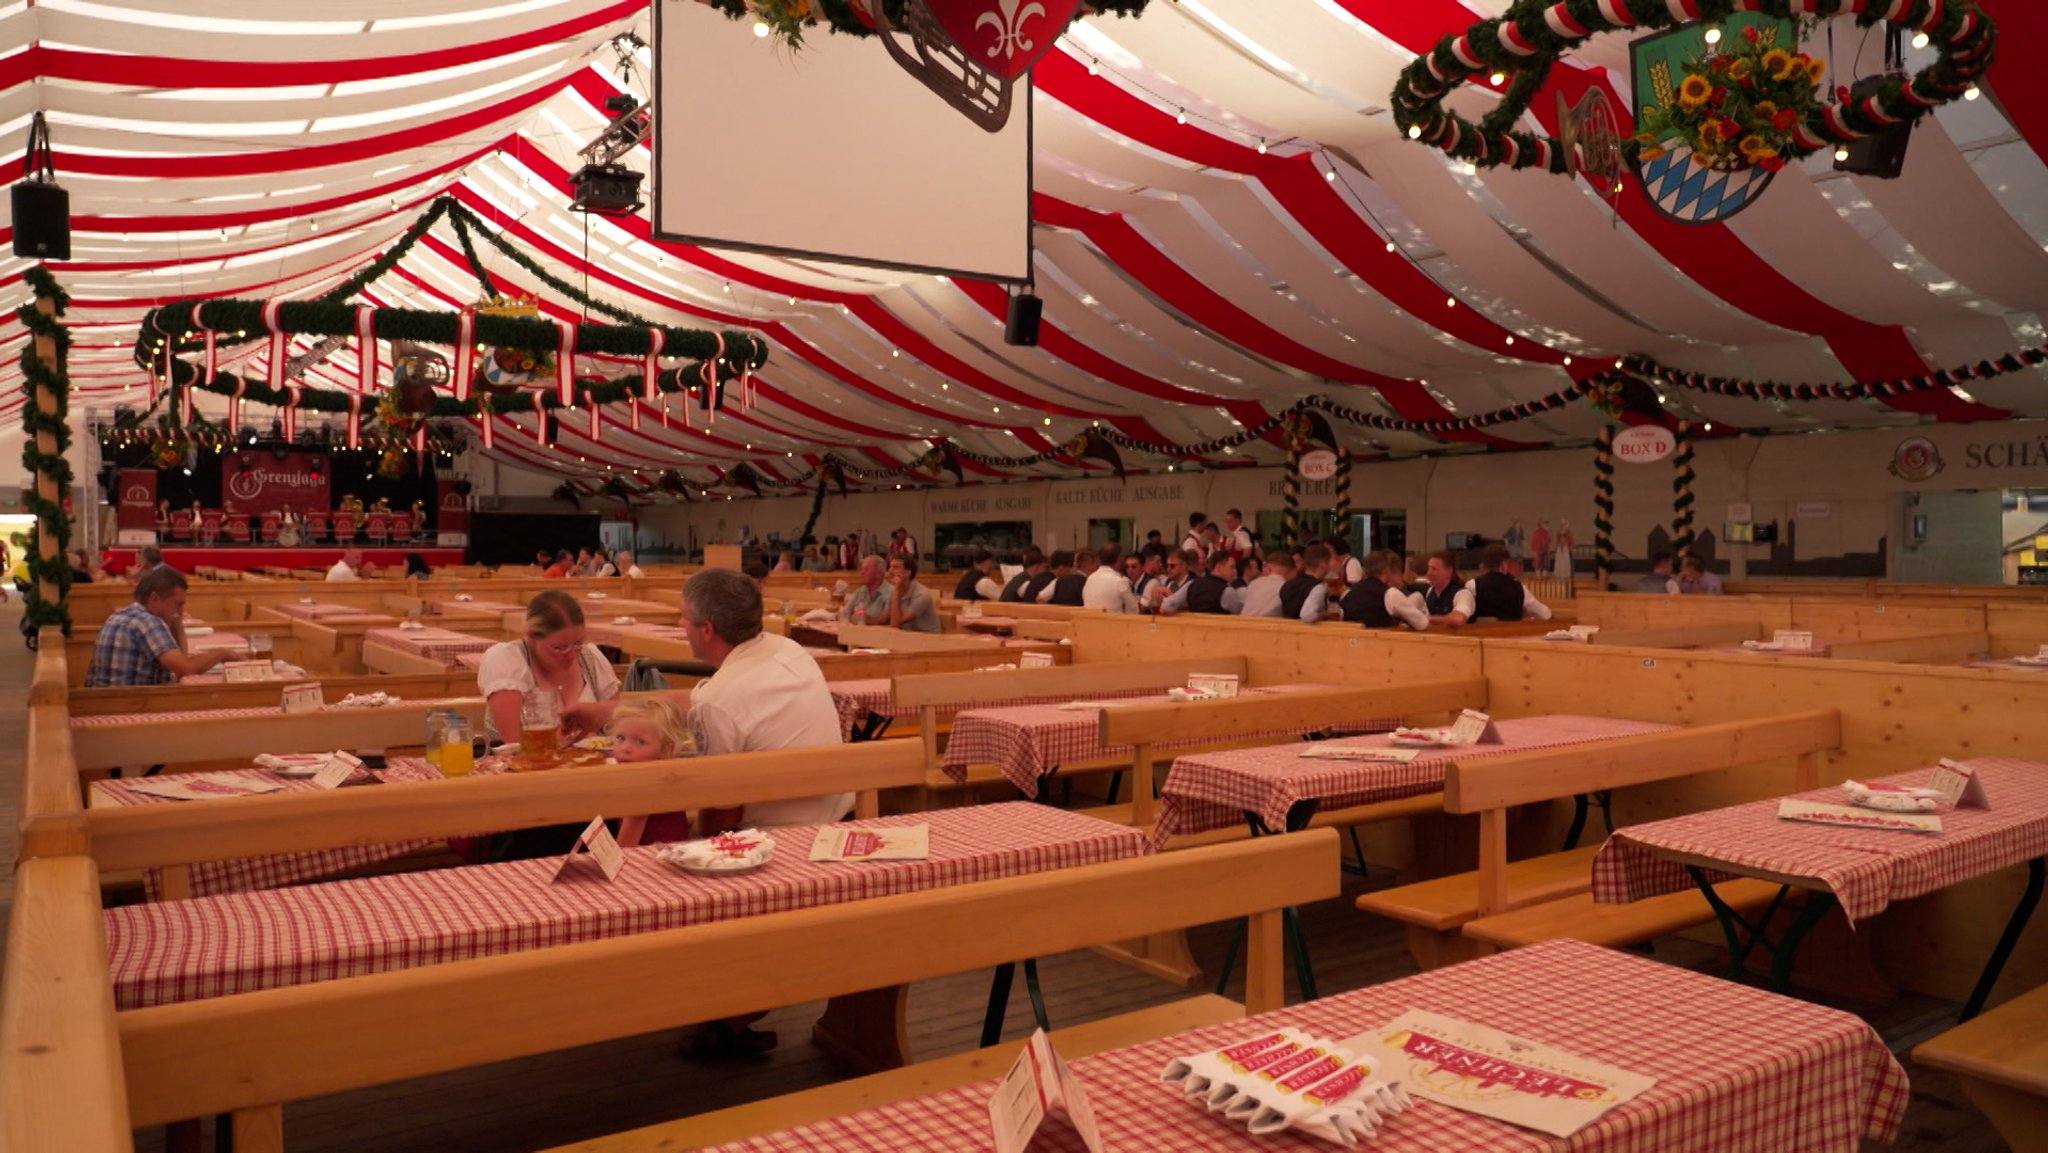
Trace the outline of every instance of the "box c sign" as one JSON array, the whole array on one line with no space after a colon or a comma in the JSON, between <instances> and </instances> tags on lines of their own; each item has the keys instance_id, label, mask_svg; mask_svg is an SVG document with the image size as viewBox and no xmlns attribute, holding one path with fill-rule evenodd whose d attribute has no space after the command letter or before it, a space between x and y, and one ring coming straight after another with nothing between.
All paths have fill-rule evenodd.
<instances>
[{"instance_id":1,"label":"box c sign","mask_svg":"<svg viewBox=\"0 0 2048 1153\"><path fill-rule=\"evenodd\" d=\"M1617 458L1624 462L1641 464L1659 461L1671 455L1676 449L1676 439L1669 430L1655 425L1640 425L1625 429L1616 436L1613 442L1613 450Z\"/></svg>"},{"instance_id":2,"label":"box c sign","mask_svg":"<svg viewBox=\"0 0 2048 1153\"><path fill-rule=\"evenodd\" d=\"M1314 450L1302 454L1299 460L1300 475L1304 480L1317 481L1328 480L1334 477L1337 470L1337 458L1335 453L1327 450Z\"/></svg>"}]
</instances>

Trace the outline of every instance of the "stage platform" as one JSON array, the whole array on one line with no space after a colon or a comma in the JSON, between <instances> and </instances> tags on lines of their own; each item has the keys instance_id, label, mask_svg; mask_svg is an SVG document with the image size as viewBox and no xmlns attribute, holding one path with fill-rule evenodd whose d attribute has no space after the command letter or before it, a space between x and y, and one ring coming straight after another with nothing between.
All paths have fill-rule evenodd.
<instances>
[{"instance_id":1,"label":"stage platform","mask_svg":"<svg viewBox=\"0 0 2048 1153\"><path fill-rule=\"evenodd\" d=\"M173 568L188 574L201 566L242 571L267 567L327 569L339 560L344 550L342 546L283 547L279 546L171 546L161 546L165 561ZM356 546L364 560L379 567L394 566L402 568L407 553L417 553L434 569L464 563L464 550L459 548L385 546ZM107 550L122 572L134 564L137 550L132 548L115 548Z\"/></svg>"}]
</instances>

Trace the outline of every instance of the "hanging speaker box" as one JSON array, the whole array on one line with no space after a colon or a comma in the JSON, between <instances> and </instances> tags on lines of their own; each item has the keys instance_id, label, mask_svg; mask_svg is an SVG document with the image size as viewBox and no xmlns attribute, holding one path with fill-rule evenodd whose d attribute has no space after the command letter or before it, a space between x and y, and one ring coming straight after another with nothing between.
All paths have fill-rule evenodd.
<instances>
[{"instance_id":1,"label":"hanging speaker box","mask_svg":"<svg viewBox=\"0 0 2048 1153\"><path fill-rule=\"evenodd\" d=\"M1009 299L1004 331L1004 342L1013 346L1034 346L1038 344L1042 306L1042 300L1034 295L1020 294Z\"/></svg>"},{"instance_id":2,"label":"hanging speaker box","mask_svg":"<svg viewBox=\"0 0 2048 1153\"><path fill-rule=\"evenodd\" d=\"M67 190L53 183L25 181L12 185L13 254L26 259L68 261L71 254Z\"/></svg>"}]
</instances>

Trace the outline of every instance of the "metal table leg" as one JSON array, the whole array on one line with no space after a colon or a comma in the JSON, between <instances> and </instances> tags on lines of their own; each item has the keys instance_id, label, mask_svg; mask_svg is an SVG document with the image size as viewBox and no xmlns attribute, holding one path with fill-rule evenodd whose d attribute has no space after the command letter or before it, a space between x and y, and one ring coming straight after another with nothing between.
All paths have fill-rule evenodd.
<instances>
[{"instance_id":1,"label":"metal table leg","mask_svg":"<svg viewBox=\"0 0 2048 1153\"><path fill-rule=\"evenodd\" d=\"M1687 872L1715 912L1724 932L1730 955L1730 980L1741 981L1745 975L1748 958L1759 944L1767 947L1773 956L1768 987L1776 993L1788 992L1791 968L1799 944L1819 920L1836 902L1832 892L1807 890L1803 905L1776 942L1769 941L1769 924L1791 891L1792 886L1782 886L1757 921L1751 922L1726 903L1714 889L1704 869L1687 865Z\"/></svg>"},{"instance_id":2,"label":"metal table leg","mask_svg":"<svg viewBox=\"0 0 2048 1153\"><path fill-rule=\"evenodd\" d=\"M1016 963L1006 962L996 967L993 974L989 1003L986 1009L980 1047L988 1047L999 1043L1007 1014L1007 1006L1014 980ZM1051 1027L1044 1001L1035 958L1023 961L1028 996L1032 1005L1034 1020L1039 1028L1050 1031Z\"/></svg>"},{"instance_id":3,"label":"metal table leg","mask_svg":"<svg viewBox=\"0 0 2048 1153\"><path fill-rule=\"evenodd\" d=\"M1570 851L1577 848L1586 823L1590 807L1597 806L1601 809L1605 828L1610 835L1614 830L1611 803L1611 792L1607 790L1597 790L1591 793L1581 793L1574 796L1574 815L1562 847L1562 851Z\"/></svg>"},{"instance_id":4,"label":"metal table leg","mask_svg":"<svg viewBox=\"0 0 2048 1153\"><path fill-rule=\"evenodd\" d=\"M1295 958L1297 981L1304 1000L1316 999L1318 994L1297 908L1290 907L1282 911L1284 937ZM1220 970L1216 990L1219 996L1224 993L1248 930L1248 921L1240 919L1237 924ZM1295 832L1305 828L1317 810L1319 799L1311 798L1294 803L1285 819L1285 832ZM1272 835L1272 831L1257 813L1246 810L1245 815L1252 837Z\"/></svg>"},{"instance_id":5,"label":"metal table leg","mask_svg":"<svg viewBox=\"0 0 2048 1153\"><path fill-rule=\"evenodd\" d=\"M2035 858L2029 862L2029 878L2027 887L2006 926L1960 1016L1959 1021L1967 1021L1979 1014L1993 989L2010 954L2017 944L2042 894L2044 883L2044 864L2048 858Z\"/></svg>"}]
</instances>

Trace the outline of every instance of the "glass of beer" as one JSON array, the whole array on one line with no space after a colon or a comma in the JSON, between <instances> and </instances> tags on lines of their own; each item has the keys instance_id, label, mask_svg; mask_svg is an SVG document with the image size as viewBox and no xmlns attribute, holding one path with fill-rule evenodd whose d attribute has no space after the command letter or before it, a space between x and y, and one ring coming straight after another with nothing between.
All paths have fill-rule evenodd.
<instances>
[{"instance_id":1,"label":"glass of beer","mask_svg":"<svg viewBox=\"0 0 2048 1153\"><path fill-rule=\"evenodd\" d=\"M520 754L525 757L542 757L554 753L558 748L560 720L554 697L543 691L537 691L526 695L521 704Z\"/></svg>"},{"instance_id":2,"label":"glass of beer","mask_svg":"<svg viewBox=\"0 0 2048 1153\"><path fill-rule=\"evenodd\" d=\"M474 769L474 752L472 730L467 720L457 715L449 715L441 728L438 765L442 774L449 777L467 775Z\"/></svg>"}]
</instances>

